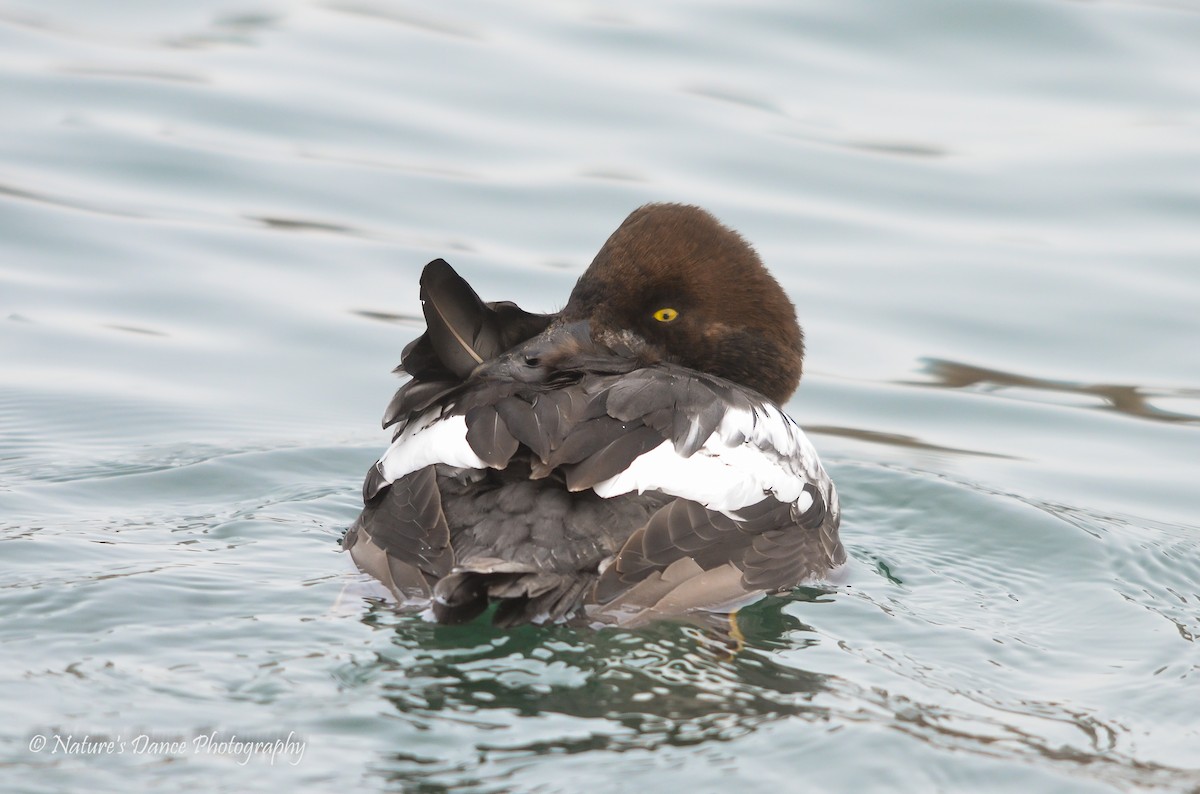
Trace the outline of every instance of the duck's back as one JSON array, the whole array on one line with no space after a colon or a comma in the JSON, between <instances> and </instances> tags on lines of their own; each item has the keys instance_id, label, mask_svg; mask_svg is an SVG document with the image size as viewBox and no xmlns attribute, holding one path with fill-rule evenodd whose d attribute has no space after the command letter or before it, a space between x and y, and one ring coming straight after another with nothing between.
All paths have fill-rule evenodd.
<instances>
[{"instance_id":1,"label":"duck's back","mask_svg":"<svg viewBox=\"0 0 1200 794\"><path fill-rule=\"evenodd\" d=\"M669 365L638 367L630 359L614 358L605 371L565 368L531 378L511 376L513 355L508 362L445 389L434 402L400 419L395 441L368 475L364 490L365 509L344 542L357 561L401 598L432 599L432 613L441 623L470 620L494 601L501 602L493 620L502 625L562 619L586 606L613 619L735 605L750 595L792 586L841 562L836 492L800 429L771 402L719 378ZM422 390L417 380L404 388Z\"/></svg>"}]
</instances>

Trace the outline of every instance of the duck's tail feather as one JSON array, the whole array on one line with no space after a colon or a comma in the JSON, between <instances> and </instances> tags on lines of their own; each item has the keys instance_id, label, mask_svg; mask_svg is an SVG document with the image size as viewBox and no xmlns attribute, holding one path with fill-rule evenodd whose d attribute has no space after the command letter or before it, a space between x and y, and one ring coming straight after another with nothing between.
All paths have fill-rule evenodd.
<instances>
[{"instance_id":1,"label":"duck's tail feather","mask_svg":"<svg viewBox=\"0 0 1200 794\"><path fill-rule=\"evenodd\" d=\"M491 602L499 602L491 623L500 627L509 627L531 623L544 624L564 619L579 606L584 594L594 583L594 577L576 574L568 575L535 571L529 567L485 557L466 563L438 581L433 592L432 612L438 623L455 624L469 621L485 611Z\"/></svg>"}]
</instances>

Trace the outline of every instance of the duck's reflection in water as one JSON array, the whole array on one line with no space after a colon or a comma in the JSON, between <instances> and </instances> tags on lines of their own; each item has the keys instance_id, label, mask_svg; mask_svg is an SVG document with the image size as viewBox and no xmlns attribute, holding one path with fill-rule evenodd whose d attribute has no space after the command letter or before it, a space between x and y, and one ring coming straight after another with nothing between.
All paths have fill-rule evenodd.
<instances>
[{"instance_id":1,"label":"duck's reflection in water","mask_svg":"<svg viewBox=\"0 0 1200 794\"><path fill-rule=\"evenodd\" d=\"M513 728L513 718L540 718L559 714L589 721L595 730L583 737L574 729L568 737L547 736L542 730L504 732L475 745L480 753L512 754L630 749L726 740L741 736L766 722L791 717L823 720L827 711L811 702L824 687L825 676L779 663L769 654L775 647L802 648L811 629L782 609L788 599L772 598L741 611L734 624L717 618L702 625L663 621L635 631L564 626L496 629L482 619L463 626L437 626L412 616L398 617L386 605L370 611L364 620L390 625L395 631L396 656L378 658L378 667L404 673L385 686L386 697L407 720L424 727L444 719L485 729ZM798 598L814 598L824 592L806 589Z\"/></svg>"}]
</instances>

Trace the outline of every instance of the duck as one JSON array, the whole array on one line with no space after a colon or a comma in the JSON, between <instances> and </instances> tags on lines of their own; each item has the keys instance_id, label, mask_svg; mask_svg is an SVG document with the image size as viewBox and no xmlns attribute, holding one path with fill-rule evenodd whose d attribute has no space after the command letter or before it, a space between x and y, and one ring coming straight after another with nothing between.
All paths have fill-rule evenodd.
<instances>
[{"instance_id":1,"label":"duck","mask_svg":"<svg viewBox=\"0 0 1200 794\"><path fill-rule=\"evenodd\" d=\"M845 562L837 491L808 437L783 407L803 376L804 336L792 302L749 243L702 208L686 204L656 203L639 207L608 237L558 313L530 313L511 301L484 302L444 259L433 260L423 269L419 288L427 330L404 348L397 372L409 375L386 409L382 426L392 430L392 442L365 475L362 512L344 535L342 548L400 604L417 606L426 618L444 624L466 623L494 607L490 622L499 627L579 621L626 626L702 612L730 614L751 601L826 577Z\"/></svg>"}]
</instances>

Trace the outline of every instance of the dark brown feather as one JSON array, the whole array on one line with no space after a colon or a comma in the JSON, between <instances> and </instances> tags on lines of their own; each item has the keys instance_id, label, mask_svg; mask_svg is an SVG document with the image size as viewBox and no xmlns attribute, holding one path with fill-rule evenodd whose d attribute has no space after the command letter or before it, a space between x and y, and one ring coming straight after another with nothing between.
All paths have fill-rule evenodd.
<instances>
[{"instance_id":1,"label":"dark brown feather","mask_svg":"<svg viewBox=\"0 0 1200 794\"><path fill-rule=\"evenodd\" d=\"M362 492L364 505L370 504L384 489L388 488L391 484L386 478L382 470L380 462L376 462L369 470L364 482Z\"/></svg>"},{"instance_id":2,"label":"dark brown feather","mask_svg":"<svg viewBox=\"0 0 1200 794\"><path fill-rule=\"evenodd\" d=\"M619 421L607 416L598 416L579 423L569 429L561 444L551 452L548 462L552 468L581 462L600 450L623 432L627 426Z\"/></svg>"},{"instance_id":3,"label":"dark brown feather","mask_svg":"<svg viewBox=\"0 0 1200 794\"><path fill-rule=\"evenodd\" d=\"M594 595L599 604L615 600L626 590L685 559L693 560L697 574L731 563L742 572L742 581L747 592L785 588L844 561L844 552L839 544L824 543L823 525L800 527L793 521L791 504L769 497L738 512L739 521L690 501L677 499L655 513L645 526L634 532L613 561L600 577ZM656 587L646 592L660 594L662 588Z\"/></svg>"},{"instance_id":4,"label":"dark brown feather","mask_svg":"<svg viewBox=\"0 0 1200 794\"><path fill-rule=\"evenodd\" d=\"M556 437L562 430L561 425L553 427L549 426L548 422L557 419L553 412L538 409L527 400L516 397L508 397L497 402L496 410L510 432L518 441L529 449L544 463L548 460L553 441L562 439Z\"/></svg>"},{"instance_id":5,"label":"dark brown feather","mask_svg":"<svg viewBox=\"0 0 1200 794\"><path fill-rule=\"evenodd\" d=\"M490 405L481 405L468 411L465 417L467 427L466 440L474 452L491 468L502 469L508 464L518 447L518 443L498 414L496 408Z\"/></svg>"},{"instance_id":6,"label":"dark brown feather","mask_svg":"<svg viewBox=\"0 0 1200 794\"><path fill-rule=\"evenodd\" d=\"M441 624L456 624L468 622L483 612L487 607L488 601L484 579L475 573L467 572L454 572L442 578L436 583L432 608L435 619Z\"/></svg>"},{"instance_id":7,"label":"dark brown feather","mask_svg":"<svg viewBox=\"0 0 1200 794\"><path fill-rule=\"evenodd\" d=\"M551 318L547 315L526 312L511 302L484 303L466 281L444 260L438 258L425 266L420 281L420 295L427 324L427 332L405 348L401 369L421 378L438 376L438 364L458 379L465 378L478 365L494 359L509 349L531 338L546 328Z\"/></svg>"},{"instance_id":8,"label":"dark brown feather","mask_svg":"<svg viewBox=\"0 0 1200 794\"><path fill-rule=\"evenodd\" d=\"M385 429L401 420L425 409L447 396L460 385L458 382L449 380L422 381L414 379L406 383L396 392L384 413L382 425Z\"/></svg>"},{"instance_id":9,"label":"dark brown feather","mask_svg":"<svg viewBox=\"0 0 1200 794\"><path fill-rule=\"evenodd\" d=\"M438 359L457 377L464 378L478 365L498 354L499 335L494 312L488 312L483 302L469 285L444 260L438 259L427 264L420 279L420 296L427 325L427 334Z\"/></svg>"},{"instance_id":10,"label":"dark brown feather","mask_svg":"<svg viewBox=\"0 0 1200 794\"><path fill-rule=\"evenodd\" d=\"M575 492L589 488L616 475L628 467L634 459L663 443L663 436L652 428L641 426L629 427L621 424L620 432L615 434L599 449L579 463L565 467L568 490Z\"/></svg>"},{"instance_id":11,"label":"dark brown feather","mask_svg":"<svg viewBox=\"0 0 1200 794\"><path fill-rule=\"evenodd\" d=\"M359 533L366 533L375 544L387 554L409 564L434 577L444 576L454 566L454 555L450 543L450 531L443 511L434 466L428 466L404 477L379 491L366 506L353 527L356 538ZM348 534L346 542L354 543Z\"/></svg>"}]
</instances>

